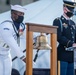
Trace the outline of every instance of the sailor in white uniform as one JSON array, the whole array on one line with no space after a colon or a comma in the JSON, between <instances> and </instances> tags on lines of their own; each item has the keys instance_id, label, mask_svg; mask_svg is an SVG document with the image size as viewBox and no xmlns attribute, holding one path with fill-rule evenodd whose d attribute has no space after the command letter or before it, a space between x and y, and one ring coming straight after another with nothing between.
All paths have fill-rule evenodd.
<instances>
[{"instance_id":1,"label":"sailor in white uniform","mask_svg":"<svg viewBox=\"0 0 76 75\"><path fill-rule=\"evenodd\" d=\"M10 52L11 49L14 50L15 54L16 52L17 57L18 57L25 62L25 58L26 59L22 51L21 51L19 46L18 45L17 41L17 37L20 37L18 36L22 34L21 32L19 35L19 28L21 28L22 27L24 31L23 23L22 22L24 18L24 12L25 10L22 6L18 5L12 5L11 8L11 19L9 20L7 20L1 23L0 26L0 75L11 75L12 63Z\"/></svg>"}]
</instances>

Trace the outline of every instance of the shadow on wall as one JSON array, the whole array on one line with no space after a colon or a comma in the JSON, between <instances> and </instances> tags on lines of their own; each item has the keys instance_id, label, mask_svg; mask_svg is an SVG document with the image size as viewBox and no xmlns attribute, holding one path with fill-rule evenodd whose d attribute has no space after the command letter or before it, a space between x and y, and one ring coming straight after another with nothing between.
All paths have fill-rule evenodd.
<instances>
[{"instance_id":1,"label":"shadow on wall","mask_svg":"<svg viewBox=\"0 0 76 75\"><path fill-rule=\"evenodd\" d=\"M10 5L10 0L6 0L6 5Z\"/></svg>"}]
</instances>

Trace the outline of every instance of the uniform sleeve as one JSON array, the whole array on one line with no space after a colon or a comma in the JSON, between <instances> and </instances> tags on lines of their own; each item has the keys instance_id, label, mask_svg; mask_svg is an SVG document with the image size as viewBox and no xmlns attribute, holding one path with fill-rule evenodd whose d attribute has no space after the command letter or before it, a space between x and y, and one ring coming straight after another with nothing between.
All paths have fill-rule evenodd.
<instances>
[{"instance_id":1,"label":"uniform sleeve","mask_svg":"<svg viewBox=\"0 0 76 75\"><path fill-rule=\"evenodd\" d=\"M3 39L7 44L8 46L9 44L9 46L13 51L14 49L14 51L19 58L22 58L24 56L22 50L21 52L20 48L17 43L12 34L12 30L8 27L3 28L5 27L1 28L0 32Z\"/></svg>"},{"instance_id":2,"label":"uniform sleeve","mask_svg":"<svg viewBox=\"0 0 76 75\"><path fill-rule=\"evenodd\" d=\"M66 47L68 47L72 46L73 42L65 37L65 36L62 35L63 27L61 27L61 23L60 23L59 19L55 19L53 22L53 26L58 26L57 33L57 41L61 44Z\"/></svg>"}]
</instances>

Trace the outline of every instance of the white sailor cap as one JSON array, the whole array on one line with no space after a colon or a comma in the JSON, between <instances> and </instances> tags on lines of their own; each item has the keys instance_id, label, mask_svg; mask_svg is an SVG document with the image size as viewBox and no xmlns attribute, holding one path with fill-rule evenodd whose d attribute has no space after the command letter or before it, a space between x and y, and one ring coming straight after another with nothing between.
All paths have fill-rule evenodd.
<instances>
[{"instance_id":1,"label":"white sailor cap","mask_svg":"<svg viewBox=\"0 0 76 75\"><path fill-rule=\"evenodd\" d=\"M11 5L11 10L15 10L21 12L23 12L24 13L26 9L22 6L20 5Z\"/></svg>"}]
</instances>

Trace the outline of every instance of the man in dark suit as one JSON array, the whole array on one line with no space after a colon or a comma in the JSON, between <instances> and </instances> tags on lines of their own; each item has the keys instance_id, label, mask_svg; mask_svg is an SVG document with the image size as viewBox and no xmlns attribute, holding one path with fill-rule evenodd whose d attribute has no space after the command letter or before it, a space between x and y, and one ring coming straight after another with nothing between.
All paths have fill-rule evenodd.
<instances>
[{"instance_id":1,"label":"man in dark suit","mask_svg":"<svg viewBox=\"0 0 76 75\"><path fill-rule=\"evenodd\" d=\"M76 37L75 39L76 35L76 26L74 22L74 21L71 20L71 18L74 14L72 13L74 13L74 9L76 5L76 3L75 2L65 1L64 0L63 9L63 15L61 17L57 18L53 21L53 25L56 26L58 26L57 33L57 40L59 43L57 50L58 52L57 56L58 54L58 61L60 61L60 75L74 75L74 51L67 51L66 48L71 47L76 47Z\"/></svg>"}]
</instances>

